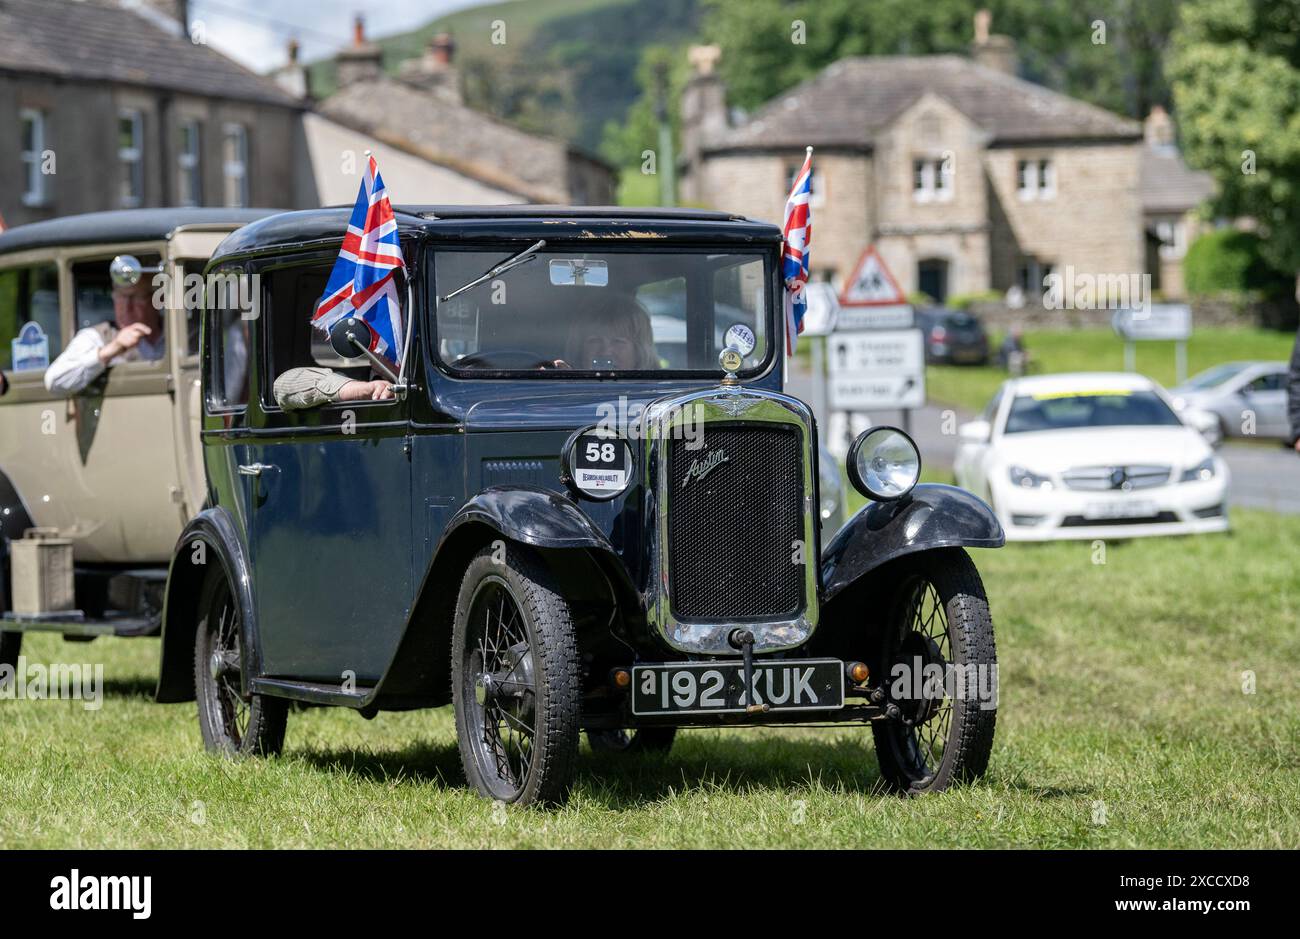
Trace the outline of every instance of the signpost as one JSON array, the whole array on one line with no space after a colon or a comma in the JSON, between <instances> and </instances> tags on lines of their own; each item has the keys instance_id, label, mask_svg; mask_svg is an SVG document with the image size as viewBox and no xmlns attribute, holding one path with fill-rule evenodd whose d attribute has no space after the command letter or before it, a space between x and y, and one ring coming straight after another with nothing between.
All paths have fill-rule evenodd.
<instances>
[{"instance_id":1,"label":"signpost","mask_svg":"<svg viewBox=\"0 0 1300 939\"><path fill-rule=\"evenodd\" d=\"M833 331L828 339L830 409L846 412L846 434L851 437L854 412L877 410L900 410L903 429L910 432L910 411L925 405L924 346L922 332L914 327L914 312L874 246L868 246L852 271L839 298L840 307Z\"/></svg>"},{"instance_id":2,"label":"signpost","mask_svg":"<svg viewBox=\"0 0 1300 939\"><path fill-rule=\"evenodd\" d=\"M1124 361L1126 371L1136 371L1135 341L1163 340L1175 342L1176 370L1176 380L1179 385L1187 379L1187 366L1186 343L1192 332L1192 319L1190 307L1185 304L1153 304L1147 309L1129 309L1117 310L1111 319L1115 333L1125 340Z\"/></svg>"}]
</instances>

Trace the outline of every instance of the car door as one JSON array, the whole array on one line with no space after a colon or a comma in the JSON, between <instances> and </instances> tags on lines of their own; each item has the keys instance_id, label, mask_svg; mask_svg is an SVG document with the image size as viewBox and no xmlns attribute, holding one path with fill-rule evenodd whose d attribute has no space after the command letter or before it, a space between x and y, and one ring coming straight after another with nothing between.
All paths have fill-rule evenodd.
<instances>
[{"instance_id":1,"label":"car door","mask_svg":"<svg viewBox=\"0 0 1300 939\"><path fill-rule=\"evenodd\" d=\"M339 685L352 679L362 687L380 679L403 632L412 601L412 514L409 402L393 400L337 403L298 411L282 410L273 399L273 378L292 367L348 367L353 378L368 379L368 369L352 370L354 363L336 358L322 339L313 342L309 319L329 273L330 260L263 272L253 402L259 418L238 471L246 482L251 510L249 539L263 674Z\"/></svg>"},{"instance_id":2,"label":"car door","mask_svg":"<svg viewBox=\"0 0 1300 939\"><path fill-rule=\"evenodd\" d=\"M1260 437L1285 437L1289 435L1289 424L1287 413L1286 371L1270 371L1256 377L1245 386L1242 393L1246 408L1255 414L1256 432Z\"/></svg>"}]
</instances>

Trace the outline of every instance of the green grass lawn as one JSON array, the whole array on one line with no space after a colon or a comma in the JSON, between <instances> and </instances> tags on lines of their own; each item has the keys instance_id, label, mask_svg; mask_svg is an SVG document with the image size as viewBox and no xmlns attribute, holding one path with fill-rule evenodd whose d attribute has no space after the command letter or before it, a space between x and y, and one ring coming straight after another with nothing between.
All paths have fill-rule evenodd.
<instances>
[{"instance_id":1,"label":"green grass lawn","mask_svg":"<svg viewBox=\"0 0 1300 939\"><path fill-rule=\"evenodd\" d=\"M1300 580L1300 518L1241 511L1233 535L1111 543L1100 565L1090 543L1016 546L974 554L988 587L998 634L1002 697L990 774L976 785L909 802L881 793L868 730L686 731L667 760L583 755L573 800L563 811L509 810L484 802L463 788L450 710L382 715L368 723L349 711L313 710L291 714L285 755L270 761L228 762L203 754L192 705L150 704L157 640L104 640L82 646L49 636L29 638L23 652L34 662L103 662L107 687L102 710L88 711L75 701L0 701L0 847L824 847L1299 847L1300 843ZM1254 672L1255 694L1242 693L1245 672Z\"/></svg>"},{"instance_id":2,"label":"green grass lawn","mask_svg":"<svg viewBox=\"0 0 1300 939\"><path fill-rule=\"evenodd\" d=\"M1124 370L1123 343L1111 330L1064 330L1025 333L1025 345L1038 366L1036 373L1079 371L1120 371ZM1260 329L1205 328L1195 330L1187 348L1189 376L1222 362L1238 360L1288 360L1296 337L1292 334ZM997 367L931 366L927 368L927 395L933 401L978 410L984 407L1007 375ZM1170 388L1176 383L1174 342L1140 342L1136 344L1136 370ZM1004 336L997 334L991 336L991 348L996 349Z\"/></svg>"}]
</instances>

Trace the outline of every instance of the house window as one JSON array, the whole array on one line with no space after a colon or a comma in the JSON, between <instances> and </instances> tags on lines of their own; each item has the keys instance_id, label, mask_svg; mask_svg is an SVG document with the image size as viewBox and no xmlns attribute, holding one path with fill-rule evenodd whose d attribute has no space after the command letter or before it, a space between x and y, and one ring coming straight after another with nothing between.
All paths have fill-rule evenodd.
<instances>
[{"instance_id":1,"label":"house window","mask_svg":"<svg viewBox=\"0 0 1300 939\"><path fill-rule=\"evenodd\" d=\"M1159 248L1159 256L1165 260L1177 260L1185 255L1187 247L1187 232L1186 223L1180 218L1175 219L1164 219L1157 222L1155 228L1156 235L1160 243Z\"/></svg>"},{"instance_id":2,"label":"house window","mask_svg":"<svg viewBox=\"0 0 1300 939\"><path fill-rule=\"evenodd\" d=\"M1022 258L1018 266L1016 283L1026 297L1037 297L1045 300L1052 285L1051 277L1056 273L1055 263L1041 261L1035 258Z\"/></svg>"},{"instance_id":3,"label":"house window","mask_svg":"<svg viewBox=\"0 0 1300 939\"><path fill-rule=\"evenodd\" d=\"M823 174L814 167L812 174L809 204L811 208L817 208L825 205L826 191L826 182ZM802 168L802 163L787 165L786 194L792 191L796 177Z\"/></svg>"},{"instance_id":4,"label":"house window","mask_svg":"<svg viewBox=\"0 0 1300 939\"><path fill-rule=\"evenodd\" d=\"M940 158L918 158L913 160L913 190L914 200L919 202L948 201L953 197L952 159Z\"/></svg>"},{"instance_id":5,"label":"house window","mask_svg":"<svg viewBox=\"0 0 1300 939\"><path fill-rule=\"evenodd\" d=\"M178 173L178 201L181 206L200 206L202 202L200 124L195 120L187 120L180 123L177 149Z\"/></svg>"},{"instance_id":6,"label":"house window","mask_svg":"<svg viewBox=\"0 0 1300 939\"><path fill-rule=\"evenodd\" d=\"M140 111L132 109L121 109L118 115L118 155L120 170L120 188L119 204L125 208L139 207L143 201L144 178L143 167L143 116Z\"/></svg>"},{"instance_id":7,"label":"house window","mask_svg":"<svg viewBox=\"0 0 1300 939\"><path fill-rule=\"evenodd\" d=\"M1045 159L1020 159L1017 164L1017 188L1019 197L1024 200L1053 198L1056 191L1056 176L1053 161Z\"/></svg>"},{"instance_id":8,"label":"house window","mask_svg":"<svg viewBox=\"0 0 1300 939\"><path fill-rule=\"evenodd\" d=\"M248 172L248 141L247 128L241 124L225 124L223 131L223 157L224 203L227 207L246 207L249 203Z\"/></svg>"},{"instance_id":9,"label":"house window","mask_svg":"<svg viewBox=\"0 0 1300 939\"><path fill-rule=\"evenodd\" d=\"M43 155L46 149L45 139L46 131L44 114L38 110L25 109L20 111L20 133L24 188L22 200L25 205L36 206L45 204L48 195L45 175L42 170Z\"/></svg>"}]
</instances>

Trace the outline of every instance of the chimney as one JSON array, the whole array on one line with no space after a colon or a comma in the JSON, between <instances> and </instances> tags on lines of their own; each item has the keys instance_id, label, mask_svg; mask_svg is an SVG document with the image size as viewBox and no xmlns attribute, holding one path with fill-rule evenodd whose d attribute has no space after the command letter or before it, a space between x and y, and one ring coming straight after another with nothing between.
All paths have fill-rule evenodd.
<instances>
[{"instance_id":1,"label":"chimney","mask_svg":"<svg viewBox=\"0 0 1300 939\"><path fill-rule=\"evenodd\" d=\"M287 44L287 64L273 72L272 77L283 89L295 97L305 99L308 95L308 86L306 70L300 62L300 47L297 39L291 38Z\"/></svg>"},{"instance_id":2,"label":"chimney","mask_svg":"<svg viewBox=\"0 0 1300 939\"><path fill-rule=\"evenodd\" d=\"M453 63L456 47L453 37L447 33L439 33L431 38L422 57L403 62L398 71L398 78L405 83L425 91L446 102L461 104L462 100L458 70Z\"/></svg>"},{"instance_id":3,"label":"chimney","mask_svg":"<svg viewBox=\"0 0 1300 939\"><path fill-rule=\"evenodd\" d=\"M179 27L180 35L189 37L189 5L188 0L144 0L144 6L165 19L170 24Z\"/></svg>"},{"instance_id":4,"label":"chimney","mask_svg":"<svg viewBox=\"0 0 1300 939\"><path fill-rule=\"evenodd\" d=\"M436 35L431 39L427 51L428 66L431 71L445 69L451 67L456 47L454 40L449 33L444 32Z\"/></svg>"},{"instance_id":5,"label":"chimney","mask_svg":"<svg viewBox=\"0 0 1300 939\"><path fill-rule=\"evenodd\" d=\"M1153 106L1144 123L1144 136L1146 144L1153 149L1173 149L1176 145L1176 137L1174 121L1163 106L1157 104Z\"/></svg>"},{"instance_id":6,"label":"chimney","mask_svg":"<svg viewBox=\"0 0 1300 939\"><path fill-rule=\"evenodd\" d=\"M688 51L688 60L691 66L691 76L682 92L681 106L683 157L691 163L705 146L729 127L725 85L716 69L722 52L717 45L692 46Z\"/></svg>"},{"instance_id":7,"label":"chimney","mask_svg":"<svg viewBox=\"0 0 1300 939\"><path fill-rule=\"evenodd\" d=\"M1014 76L1018 69L1018 58L1015 41L1010 37L991 33L992 13L986 9L981 9L974 14L974 40L972 46L972 58L979 65Z\"/></svg>"},{"instance_id":8,"label":"chimney","mask_svg":"<svg viewBox=\"0 0 1300 939\"><path fill-rule=\"evenodd\" d=\"M357 15L354 22L353 44L336 55L338 86L342 88L357 82L376 80L382 76L383 53L379 46L369 41L365 35L364 20L361 15Z\"/></svg>"}]
</instances>

